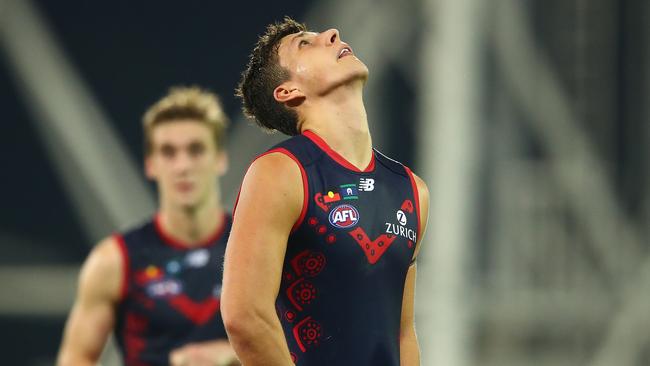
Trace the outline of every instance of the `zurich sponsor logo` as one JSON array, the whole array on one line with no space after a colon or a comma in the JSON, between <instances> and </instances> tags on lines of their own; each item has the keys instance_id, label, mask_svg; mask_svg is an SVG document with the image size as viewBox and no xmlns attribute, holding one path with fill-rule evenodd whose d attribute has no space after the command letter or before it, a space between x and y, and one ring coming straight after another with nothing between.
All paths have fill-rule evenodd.
<instances>
[{"instance_id":1,"label":"zurich sponsor logo","mask_svg":"<svg viewBox=\"0 0 650 366\"><path fill-rule=\"evenodd\" d=\"M406 227L407 221L406 214L401 210L397 210L396 217L398 224L385 222L387 235L388 234L400 236L408 239L412 241L417 242L417 235L416 231L410 228Z\"/></svg>"},{"instance_id":2,"label":"zurich sponsor logo","mask_svg":"<svg viewBox=\"0 0 650 366\"><path fill-rule=\"evenodd\" d=\"M338 228L348 228L353 226L357 224L359 220L359 214L356 208L352 206L347 204L343 204L338 206L331 211L329 215L329 222L334 226Z\"/></svg>"},{"instance_id":3,"label":"zurich sponsor logo","mask_svg":"<svg viewBox=\"0 0 650 366\"><path fill-rule=\"evenodd\" d=\"M400 225L406 225L407 221L406 215L405 214L402 210L398 210L396 214L396 217Z\"/></svg>"},{"instance_id":4,"label":"zurich sponsor logo","mask_svg":"<svg viewBox=\"0 0 650 366\"><path fill-rule=\"evenodd\" d=\"M406 238L415 242L417 242L417 235L414 229L408 228L404 226L393 223L385 223L386 227L386 233L388 234L400 236Z\"/></svg>"}]
</instances>

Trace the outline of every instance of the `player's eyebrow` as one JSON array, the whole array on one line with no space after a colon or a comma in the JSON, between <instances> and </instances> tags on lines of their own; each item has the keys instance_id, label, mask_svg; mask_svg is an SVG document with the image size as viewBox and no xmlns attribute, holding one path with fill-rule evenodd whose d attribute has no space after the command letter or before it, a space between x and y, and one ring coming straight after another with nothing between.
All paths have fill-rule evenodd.
<instances>
[{"instance_id":1,"label":"player's eyebrow","mask_svg":"<svg viewBox=\"0 0 650 366\"><path fill-rule=\"evenodd\" d=\"M293 43L297 38L304 37L306 32L304 31L302 31L292 36L292 38L291 42Z\"/></svg>"},{"instance_id":2,"label":"player's eyebrow","mask_svg":"<svg viewBox=\"0 0 650 366\"><path fill-rule=\"evenodd\" d=\"M302 31L292 36L292 38L290 42L293 46L293 44L297 39L306 37L309 34L313 32Z\"/></svg>"}]
</instances>

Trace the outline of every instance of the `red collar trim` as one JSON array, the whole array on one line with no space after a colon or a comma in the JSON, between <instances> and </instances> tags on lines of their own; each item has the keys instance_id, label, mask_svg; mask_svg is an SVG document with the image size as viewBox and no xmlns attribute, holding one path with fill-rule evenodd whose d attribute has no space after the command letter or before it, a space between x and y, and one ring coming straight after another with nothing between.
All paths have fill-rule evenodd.
<instances>
[{"instance_id":1,"label":"red collar trim","mask_svg":"<svg viewBox=\"0 0 650 366\"><path fill-rule=\"evenodd\" d=\"M223 235L227 224L227 215L223 211L221 224L217 228L211 236L197 244L193 243L188 243L178 239L174 238L163 229L161 222L160 215L158 212L154 217L154 224L156 231L164 243L176 249L186 250L210 246L217 242Z\"/></svg>"},{"instance_id":2,"label":"red collar trim","mask_svg":"<svg viewBox=\"0 0 650 366\"><path fill-rule=\"evenodd\" d=\"M319 136L314 132L310 130L306 130L301 133L304 135L317 145L321 149L335 161L339 164L348 169L357 172L370 172L374 170L375 166L375 156L374 151L372 152L371 159L367 167L363 170L361 170L352 164L342 156L335 151Z\"/></svg>"}]
</instances>

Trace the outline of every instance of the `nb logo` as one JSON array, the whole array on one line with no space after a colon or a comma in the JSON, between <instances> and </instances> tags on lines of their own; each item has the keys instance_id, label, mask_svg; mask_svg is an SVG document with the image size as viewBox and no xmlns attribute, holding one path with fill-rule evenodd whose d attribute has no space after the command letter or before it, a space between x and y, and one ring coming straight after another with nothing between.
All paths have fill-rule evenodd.
<instances>
[{"instance_id":1,"label":"nb logo","mask_svg":"<svg viewBox=\"0 0 650 366\"><path fill-rule=\"evenodd\" d=\"M362 191L372 191L374 190L374 186L375 180L371 178L360 178L359 185L359 190Z\"/></svg>"}]
</instances>

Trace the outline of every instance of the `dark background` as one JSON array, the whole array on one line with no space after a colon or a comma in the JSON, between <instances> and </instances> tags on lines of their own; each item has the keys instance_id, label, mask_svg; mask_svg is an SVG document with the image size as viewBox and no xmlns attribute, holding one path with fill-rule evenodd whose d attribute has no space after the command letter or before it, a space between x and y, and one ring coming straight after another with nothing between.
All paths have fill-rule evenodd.
<instances>
[{"instance_id":1,"label":"dark background","mask_svg":"<svg viewBox=\"0 0 650 366\"><path fill-rule=\"evenodd\" d=\"M620 357L606 364L648 365L650 337L633 325L643 324L643 316L615 328L630 312L628 294L640 294L636 301L648 304L647 287L633 288L650 282L641 272L650 238L650 21L650 3L643 0L530 0L517 2L523 10L518 19L528 27L535 65L547 65L552 77L532 69L521 83L507 57L521 56L521 50L506 57L496 29L512 20L503 6L509 0L489 0L481 7L481 39L476 56L477 115L473 123L479 138L454 141L461 146L477 143L477 161L467 218L460 226L470 232L462 303L468 307L469 339L464 347L469 365L588 365L605 349ZM421 111L439 95L424 95L428 70L435 70L440 59L423 57L427 44L443 56L454 43L440 42L442 19L427 17L426 5L441 2L421 0L308 1L290 2L254 1L119 1L105 2L32 0L67 58L105 114L132 157L141 166L141 115L173 85L199 85L218 93L231 120L230 136L248 127L233 92L254 42L267 24L288 15L302 22L318 18L314 30L340 26L339 19L313 11L331 6L361 14L357 23L340 30L344 41L349 33L380 32L387 40L371 49L352 44L362 61L373 52L391 60L380 74L369 64L374 107L367 105L375 147L410 166L427 180L431 192L432 214L418 279L417 318L428 324L437 273L429 255L449 243L433 242L438 229L447 225L447 210L436 207L446 193L437 190L439 166L433 166L439 150L426 127L455 120L436 121ZM96 238L90 238L36 129L34 108L21 91L22 81L12 67L8 47L0 46L0 105L3 122L0 137L0 203L0 340L3 365L52 365L67 311L32 313L11 305L34 300L21 281L26 280L47 294L48 289L37 268L79 268ZM558 121L560 107L551 105L543 84L553 78L573 119ZM627 329L637 348L604 348L617 329ZM418 327L423 353L434 348L431 327ZM0 1L0 28L8 23L15 0ZM234 196L242 172L236 169L223 194ZM230 145L230 154L243 162L252 158L246 150ZM396 8L394 19L380 18L379 8ZM411 24L413 31L397 41L390 36ZM586 141L588 156L572 139L577 136ZM565 141L568 125L578 133ZM272 144L266 141L253 149L261 152ZM462 167L453 156L442 163ZM531 94L536 102L525 102Z\"/></svg>"}]
</instances>

